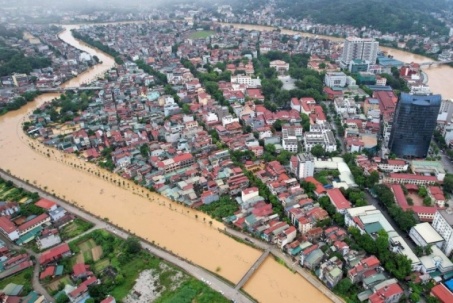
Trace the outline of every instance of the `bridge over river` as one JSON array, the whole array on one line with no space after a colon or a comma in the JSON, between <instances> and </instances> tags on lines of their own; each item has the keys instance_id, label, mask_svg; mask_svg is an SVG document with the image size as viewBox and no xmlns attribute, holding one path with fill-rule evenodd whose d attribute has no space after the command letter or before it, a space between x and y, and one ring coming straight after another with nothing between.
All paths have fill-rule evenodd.
<instances>
[{"instance_id":1,"label":"bridge over river","mask_svg":"<svg viewBox=\"0 0 453 303\"><path fill-rule=\"evenodd\" d=\"M422 67L426 66L430 67L434 65L441 65L446 64L453 63L453 60L449 60L447 61L435 61L425 62L419 63L420 67Z\"/></svg>"},{"instance_id":2,"label":"bridge over river","mask_svg":"<svg viewBox=\"0 0 453 303\"><path fill-rule=\"evenodd\" d=\"M81 86L79 87L66 87L46 88L37 88L37 91L41 92L50 93L57 92L62 93L66 91L86 91L97 90L101 90L104 88L99 86L95 86L85 87Z\"/></svg>"}]
</instances>

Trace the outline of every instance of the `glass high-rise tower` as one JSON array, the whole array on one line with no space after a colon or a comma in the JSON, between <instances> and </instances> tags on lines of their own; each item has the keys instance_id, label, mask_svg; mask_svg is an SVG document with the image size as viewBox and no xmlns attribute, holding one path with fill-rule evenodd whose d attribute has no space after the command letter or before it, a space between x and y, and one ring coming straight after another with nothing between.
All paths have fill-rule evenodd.
<instances>
[{"instance_id":1,"label":"glass high-rise tower","mask_svg":"<svg viewBox=\"0 0 453 303\"><path fill-rule=\"evenodd\" d=\"M437 118L441 104L441 95L413 93L401 93L400 99L397 104L393 119L393 123L388 147L396 156L406 158L423 158L427 156L432 136L436 126Z\"/></svg>"}]
</instances>

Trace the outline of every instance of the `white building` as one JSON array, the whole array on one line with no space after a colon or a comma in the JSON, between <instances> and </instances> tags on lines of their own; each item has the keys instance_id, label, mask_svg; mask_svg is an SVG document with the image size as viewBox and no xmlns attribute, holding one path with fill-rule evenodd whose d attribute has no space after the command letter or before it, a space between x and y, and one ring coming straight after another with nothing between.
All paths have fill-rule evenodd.
<instances>
[{"instance_id":1,"label":"white building","mask_svg":"<svg viewBox=\"0 0 453 303\"><path fill-rule=\"evenodd\" d=\"M445 242L441 235L427 222L425 222L416 225L410 229L409 235L411 238L418 246L423 247L430 245L435 246L442 248Z\"/></svg>"},{"instance_id":2,"label":"white building","mask_svg":"<svg viewBox=\"0 0 453 303\"><path fill-rule=\"evenodd\" d=\"M279 60L275 60L270 62L270 68L274 68L278 71L276 72L285 72L289 71L289 63L284 62L286 61Z\"/></svg>"},{"instance_id":3,"label":"white building","mask_svg":"<svg viewBox=\"0 0 453 303\"><path fill-rule=\"evenodd\" d=\"M348 76L342 72L327 72L324 79L324 84L329 87L342 87L346 86Z\"/></svg>"},{"instance_id":4,"label":"white building","mask_svg":"<svg viewBox=\"0 0 453 303\"><path fill-rule=\"evenodd\" d=\"M381 229L385 230L388 234L390 246L390 250L396 253L406 255L411 262L412 270L421 270L421 261L410 248L406 242L393 228L384 216L381 211L370 205L371 206L356 207L347 209L345 215L345 226L358 228L362 234L369 233L367 234L373 235ZM379 230L375 228L379 226Z\"/></svg>"},{"instance_id":5,"label":"white building","mask_svg":"<svg viewBox=\"0 0 453 303\"><path fill-rule=\"evenodd\" d=\"M237 118L232 117L234 116L229 115L222 118L222 124L225 128L225 126L234 122L239 122L239 119Z\"/></svg>"},{"instance_id":6,"label":"white building","mask_svg":"<svg viewBox=\"0 0 453 303\"><path fill-rule=\"evenodd\" d=\"M290 152L295 153L298 151L298 138L294 135L289 135L289 133L287 129L282 129L282 145L283 149Z\"/></svg>"},{"instance_id":7,"label":"white building","mask_svg":"<svg viewBox=\"0 0 453 303\"><path fill-rule=\"evenodd\" d=\"M231 83L246 85L248 87L260 87L261 85L261 81L259 77L255 79L251 78L251 76L241 75L234 75L232 76L231 77Z\"/></svg>"},{"instance_id":8,"label":"white building","mask_svg":"<svg viewBox=\"0 0 453 303\"><path fill-rule=\"evenodd\" d=\"M338 114L345 114L343 113L352 114L356 114L357 110L357 107L355 101L351 98L335 98L334 103L335 109Z\"/></svg>"},{"instance_id":9,"label":"white building","mask_svg":"<svg viewBox=\"0 0 453 303\"><path fill-rule=\"evenodd\" d=\"M409 166L404 160L396 160L388 159L387 161L379 163L378 166L379 169L386 172L395 172L393 173L400 172L406 172Z\"/></svg>"},{"instance_id":10,"label":"white building","mask_svg":"<svg viewBox=\"0 0 453 303\"><path fill-rule=\"evenodd\" d=\"M453 208L449 208L444 210L437 210L432 223L432 226L439 234L445 241L442 247L442 251L448 256L453 250Z\"/></svg>"},{"instance_id":11,"label":"white building","mask_svg":"<svg viewBox=\"0 0 453 303\"><path fill-rule=\"evenodd\" d=\"M342 66L348 66L351 61L355 59L358 59L370 62L370 63L375 65L379 46L379 42L375 41L374 39L368 38L349 37L345 39L344 46L341 57Z\"/></svg>"},{"instance_id":12,"label":"white building","mask_svg":"<svg viewBox=\"0 0 453 303\"><path fill-rule=\"evenodd\" d=\"M292 161L290 161L290 167L291 171L295 174L298 179L301 180L308 177L312 177L314 174L314 157L309 153L302 153L297 155L292 158Z\"/></svg>"},{"instance_id":13,"label":"white building","mask_svg":"<svg viewBox=\"0 0 453 303\"><path fill-rule=\"evenodd\" d=\"M336 151L337 147L335 137L333 133L329 128L322 125L315 124L310 126L310 132L306 132L304 135L304 145L305 151L309 152L316 145L321 145L325 151L330 152Z\"/></svg>"}]
</instances>

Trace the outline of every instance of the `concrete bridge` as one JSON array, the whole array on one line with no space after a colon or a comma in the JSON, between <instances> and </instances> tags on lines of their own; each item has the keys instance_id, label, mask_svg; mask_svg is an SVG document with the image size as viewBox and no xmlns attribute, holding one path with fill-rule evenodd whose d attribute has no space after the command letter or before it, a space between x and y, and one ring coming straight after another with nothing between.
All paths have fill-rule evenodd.
<instances>
[{"instance_id":1,"label":"concrete bridge","mask_svg":"<svg viewBox=\"0 0 453 303\"><path fill-rule=\"evenodd\" d=\"M252 266L235 286L235 290L238 290L242 288L245 284L251 277L259 267L265 260L269 255L270 254L270 250L268 249L266 249L263 253L255 262Z\"/></svg>"},{"instance_id":2,"label":"concrete bridge","mask_svg":"<svg viewBox=\"0 0 453 303\"><path fill-rule=\"evenodd\" d=\"M440 65L444 64L453 63L453 60L449 60L447 61L438 61L424 62L419 64L421 68L422 67L426 66L430 67L434 65Z\"/></svg>"},{"instance_id":3,"label":"concrete bridge","mask_svg":"<svg viewBox=\"0 0 453 303\"><path fill-rule=\"evenodd\" d=\"M62 93L66 91L86 91L97 90L101 90L104 88L102 87L95 86L91 87L65 87L47 88L37 88L37 91L42 92L58 92Z\"/></svg>"}]
</instances>

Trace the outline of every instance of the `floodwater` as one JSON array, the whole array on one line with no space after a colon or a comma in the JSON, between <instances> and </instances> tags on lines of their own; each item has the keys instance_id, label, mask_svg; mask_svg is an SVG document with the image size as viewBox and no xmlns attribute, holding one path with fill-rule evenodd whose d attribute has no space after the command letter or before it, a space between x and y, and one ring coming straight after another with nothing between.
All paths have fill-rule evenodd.
<instances>
[{"instance_id":1,"label":"floodwater","mask_svg":"<svg viewBox=\"0 0 453 303\"><path fill-rule=\"evenodd\" d=\"M50 149L29 138L23 133L21 125L31 111L43 103L57 97L59 94L44 94L22 108L0 117L0 167L16 176L50 192L101 218L107 219L111 222L183 258L220 275L236 284L259 257L261 252L234 240L218 231L223 225L204 214L172 202L161 196L147 192L134 184L71 155L66 155L56 150ZM263 297L258 293L258 289L267 291L271 289L278 294L293 293L296 289L307 297L320 298L317 302L329 302L330 300L320 295L320 291L298 275L293 275L283 268L273 273L274 280L261 277L261 272L254 275L247 290L258 296L260 302L276 302L273 296ZM64 84L69 87L77 86L90 81L103 73L114 65L113 59L101 52L80 43L66 30L59 36L65 41L81 49L99 57L102 63ZM273 260L266 262L265 273L267 267L281 266ZM254 279L262 279L264 283L255 284ZM281 281L277 286L273 280Z\"/></svg>"},{"instance_id":2,"label":"floodwater","mask_svg":"<svg viewBox=\"0 0 453 303\"><path fill-rule=\"evenodd\" d=\"M453 67L445 65L440 66L426 67L423 68L423 72L428 76L428 84L430 87L432 92L441 94L444 99L453 99L453 86L450 84L453 80ZM385 47L380 47L381 50L386 52L390 55L394 56L394 58L403 62L407 63L416 62L414 63L432 62L433 59L396 49ZM305 37L317 37L338 42L344 41L344 39L330 36L318 35L285 29L281 29L281 34L298 35ZM220 23L226 26L231 25L235 28L240 28L248 30L270 31L275 29L274 27L257 25L243 24L238 24Z\"/></svg>"},{"instance_id":3,"label":"floodwater","mask_svg":"<svg viewBox=\"0 0 453 303\"><path fill-rule=\"evenodd\" d=\"M308 303L329 302L329 299L323 295L320 291L316 292L308 292L300 286L307 282L304 278L297 273L293 273L284 266L278 263L270 256L264 261L260 267L244 287L244 290L260 302L274 302L297 303L303 302Z\"/></svg>"}]
</instances>

